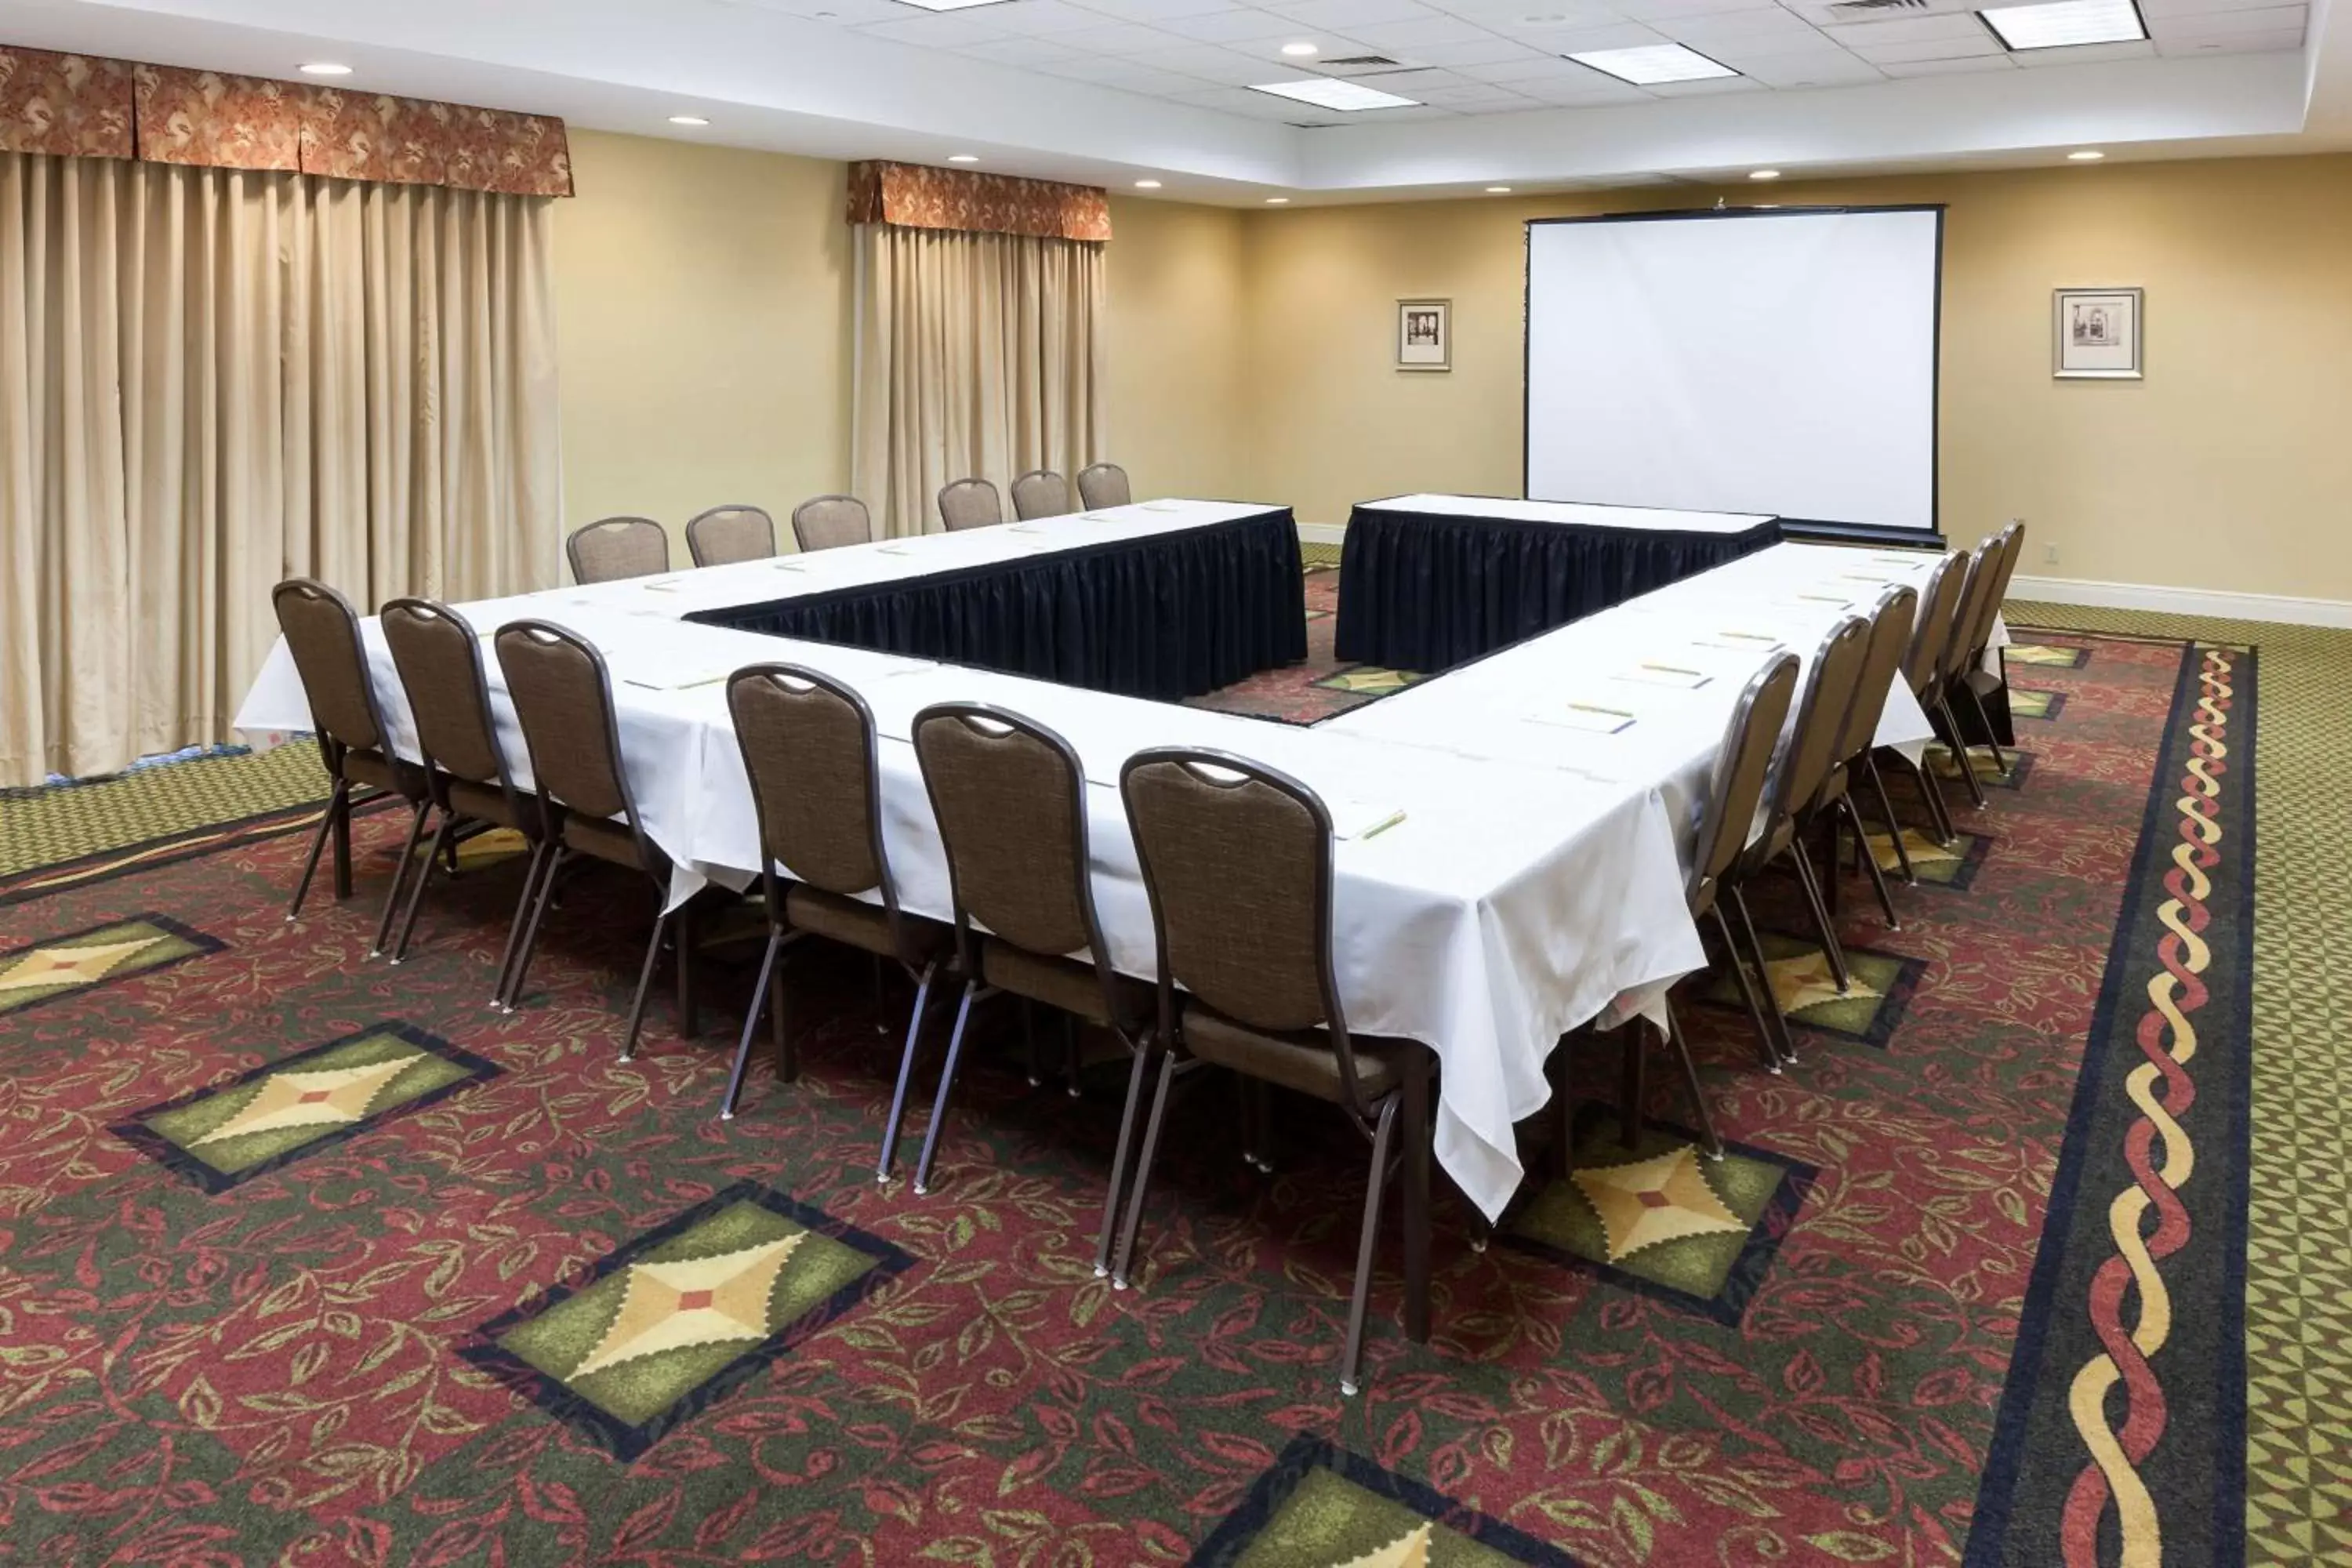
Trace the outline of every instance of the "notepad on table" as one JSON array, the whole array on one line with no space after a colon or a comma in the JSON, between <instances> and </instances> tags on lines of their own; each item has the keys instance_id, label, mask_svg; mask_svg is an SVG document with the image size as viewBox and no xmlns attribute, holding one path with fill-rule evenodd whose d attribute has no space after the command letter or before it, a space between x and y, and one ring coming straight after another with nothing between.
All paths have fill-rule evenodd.
<instances>
[{"instance_id":1,"label":"notepad on table","mask_svg":"<svg viewBox=\"0 0 2352 1568\"><path fill-rule=\"evenodd\" d=\"M1388 831L1404 821L1406 814L1403 810L1327 795L1324 801L1332 821L1334 836L1339 839L1356 841L1371 838Z\"/></svg>"},{"instance_id":2,"label":"notepad on table","mask_svg":"<svg viewBox=\"0 0 2352 1568\"><path fill-rule=\"evenodd\" d=\"M1613 679L1647 684L1668 686L1685 689L1696 689L1710 682L1714 676L1704 670L1656 661L1643 661L1628 669L1617 673Z\"/></svg>"},{"instance_id":3,"label":"notepad on table","mask_svg":"<svg viewBox=\"0 0 2352 1568\"><path fill-rule=\"evenodd\" d=\"M1690 639L1694 646L1760 653L1778 649L1783 646L1782 638L1763 633L1734 630L1720 630Z\"/></svg>"},{"instance_id":4,"label":"notepad on table","mask_svg":"<svg viewBox=\"0 0 2352 1568\"><path fill-rule=\"evenodd\" d=\"M1581 701L1570 701L1556 713L1533 716L1533 721L1601 734L1617 734L1636 723L1637 716L1633 710Z\"/></svg>"},{"instance_id":5,"label":"notepad on table","mask_svg":"<svg viewBox=\"0 0 2352 1568\"><path fill-rule=\"evenodd\" d=\"M878 547L877 552L897 555L906 555L913 553L905 544L886 544Z\"/></svg>"},{"instance_id":6,"label":"notepad on table","mask_svg":"<svg viewBox=\"0 0 2352 1568\"><path fill-rule=\"evenodd\" d=\"M667 593L677 591L680 584L679 579L670 578L650 579L642 581L636 585L645 591Z\"/></svg>"},{"instance_id":7,"label":"notepad on table","mask_svg":"<svg viewBox=\"0 0 2352 1568\"><path fill-rule=\"evenodd\" d=\"M1850 597L1832 594L1801 592L1790 595L1791 602L1813 605L1830 605L1843 608L1852 606L1853 601Z\"/></svg>"}]
</instances>

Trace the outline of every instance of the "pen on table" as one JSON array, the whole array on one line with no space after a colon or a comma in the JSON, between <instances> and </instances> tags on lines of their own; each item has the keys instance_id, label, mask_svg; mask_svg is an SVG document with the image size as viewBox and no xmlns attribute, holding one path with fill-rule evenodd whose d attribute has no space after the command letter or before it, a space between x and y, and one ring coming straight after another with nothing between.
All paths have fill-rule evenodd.
<instances>
[{"instance_id":1,"label":"pen on table","mask_svg":"<svg viewBox=\"0 0 2352 1568\"><path fill-rule=\"evenodd\" d=\"M1360 841L1375 837L1404 821L1406 814L1401 810L1359 835Z\"/></svg>"},{"instance_id":2,"label":"pen on table","mask_svg":"<svg viewBox=\"0 0 2352 1568\"><path fill-rule=\"evenodd\" d=\"M1592 713L1630 720L1637 716L1633 712L1620 709L1577 701L1570 701L1566 705L1572 710Z\"/></svg>"}]
</instances>

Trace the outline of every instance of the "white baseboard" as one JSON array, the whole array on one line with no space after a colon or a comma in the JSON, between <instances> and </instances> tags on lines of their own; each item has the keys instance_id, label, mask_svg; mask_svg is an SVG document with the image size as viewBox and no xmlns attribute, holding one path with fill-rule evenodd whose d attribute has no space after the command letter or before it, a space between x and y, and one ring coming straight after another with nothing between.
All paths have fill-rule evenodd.
<instances>
[{"instance_id":1,"label":"white baseboard","mask_svg":"<svg viewBox=\"0 0 2352 1568\"><path fill-rule=\"evenodd\" d=\"M2011 580L2010 598L2103 608L2135 610L2352 629L2352 601L2022 575Z\"/></svg>"},{"instance_id":2,"label":"white baseboard","mask_svg":"<svg viewBox=\"0 0 2352 1568\"><path fill-rule=\"evenodd\" d=\"M1300 540L1304 543L1338 545L1344 541L1345 525L1300 522L1297 525Z\"/></svg>"}]
</instances>

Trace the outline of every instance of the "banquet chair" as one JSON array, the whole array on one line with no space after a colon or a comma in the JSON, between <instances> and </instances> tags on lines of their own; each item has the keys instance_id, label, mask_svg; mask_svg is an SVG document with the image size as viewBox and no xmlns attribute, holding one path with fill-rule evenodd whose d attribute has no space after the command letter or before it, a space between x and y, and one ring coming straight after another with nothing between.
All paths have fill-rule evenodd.
<instances>
[{"instance_id":1,"label":"banquet chair","mask_svg":"<svg viewBox=\"0 0 2352 1568\"><path fill-rule=\"evenodd\" d=\"M1089 511L1132 504L1132 497L1129 476L1124 468L1115 463L1100 462L1082 469L1076 477L1081 505Z\"/></svg>"},{"instance_id":2,"label":"banquet chair","mask_svg":"<svg viewBox=\"0 0 2352 1568\"><path fill-rule=\"evenodd\" d=\"M903 911L883 840L876 729L870 709L856 692L821 671L772 662L738 669L728 680L728 703L758 817L768 938L721 1108L721 1120L734 1118L761 1011L772 1012L778 1081L795 1082L799 1069L787 1023L781 961L786 949L810 935L900 963L917 985L877 1177L887 1181L931 989L954 953L953 935L945 925Z\"/></svg>"},{"instance_id":3,"label":"banquet chair","mask_svg":"<svg viewBox=\"0 0 2352 1568\"><path fill-rule=\"evenodd\" d=\"M2004 685L2003 679L1985 668L1990 641L2023 547L2025 524L2012 521L1995 537L2000 548L2000 564L1971 634L1972 648L1958 673L1956 688L1968 699L1991 746L1997 765L2005 773L2008 763L1983 699Z\"/></svg>"},{"instance_id":4,"label":"banquet chair","mask_svg":"<svg viewBox=\"0 0 2352 1568\"><path fill-rule=\"evenodd\" d=\"M1157 1032L1165 1050L1128 1204L1113 1282L1127 1280L1171 1089L1177 1078L1211 1064L1337 1105L1372 1148L1340 1378L1343 1395L1358 1393L1364 1326L1384 1194L1391 1181L1403 1178L1406 1333L1417 1343L1428 1338L1432 1051L1418 1042L1351 1036L1333 971L1333 826L1323 800L1295 778L1225 752L1182 748L1150 748L1129 758L1119 783L1152 914L1157 956Z\"/></svg>"},{"instance_id":5,"label":"banquet chair","mask_svg":"<svg viewBox=\"0 0 2352 1568\"><path fill-rule=\"evenodd\" d=\"M1968 558L1965 583L1954 617L1952 634L1941 651L1928 713L1960 773L1975 809L1983 810L1987 802L1970 748L1967 745L1949 700L1952 689L1961 683L1975 657L1979 623L1984 625L1988 640L1994 610L1990 596L2000 571L1998 537L1987 536Z\"/></svg>"},{"instance_id":6,"label":"banquet chair","mask_svg":"<svg viewBox=\"0 0 2352 1568\"><path fill-rule=\"evenodd\" d=\"M546 854L546 839L535 797L516 789L499 742L478 637L472 626L453 608L427 598L404 597L384 604L379 621L402 682L417 733L430 803L440 813L435 837L410 892L391 960L394 966L404 963L436 859L450 851L462 826L493 825L517 831L530 847L523 884L494 985L492 1005L505 1005L507 982ZM425 813L418 812L403 859L404 868L413 862Z\"/></svg>"},{"instance_id":7,"label":"banquet chair","mask_svg":"<svg viewBox=\"0 0 2352 1568\"><path fill-rule=\"evenodd\" d=\"M612 517L584 525L569 535L565 549L576 583L586 585L657 574L670 569L668 535L659 523L644 517Z\"/></svg>"},{"instance_id":8,"label":"banquet chair","mask_svg":"<svg viewBox=\"0 0 2352 1568\"><path fill-rule=\"evenodd\" d=\"M949 866L958 959L965 982L934 1110L919 1163L914 1191L927 1193L971 1007L999 991L1039 1003L1109 1031L1130 1056L1128 1092L1097 1240L1097 1270L1108 1273L1120 1185L1152 1046L1152 990L1111 968L1092 891L1085 775L1076 753L1061 736L1014 712L982 703L941 703L926 708L913 720L912 739Z\"/></svg>"},{"instance_id":9,"label":"banquet chair","mask_svg":"<svg viewBox=\"0 0 2352 1568\"><path fill-rule=\"evenodd\" d=\"M1072 510L1069 484L1060 474L1050 469L1040 468L1022 475L1013 481L1011 494L1016 516L1024 521L1067 515Z\"/></svg>"},{"instance_id":10,"label":"banquet chair","mask_svg":"<svg viewBox=\"0 0 2352 1568\"><path fill-rule=\"evenodd\" d=\"M1919 598L1919 610L1900 677L1927 712L1933 715L1937 691L1940 689L1945 651L1954 633L1954 622L1960 607L1969 560L1964 552L1947 552L1936 564ZM1950 845L1956 835L1948 806L1932 770L1899 751L1883 747L1883 755L1907 767L1927 811L1939 844ZM1904 862L1906 878L1916 879L1906 853Z\"/></svg>"},{"instance_id":11,"label":"banquet chair","mask_svg":"<svg viewBox=\"0 0 2352 1568\"><path fill-rule=\"evenodd\" d=\"M509 695L526 742L543 829L544 864L508 986L506 1007L509 1012L520 996L559 873L572 858L582 856L641 871L653 886L658 911L637 984L620 1057L625 1063L633 1058L651 980L665 935L676 931L678 1026L682 1037L696 1034L693 911L691 903L667 910L672 866L668 857L646 836L623 763L607 668L596 647L565 628L541 620L520 620L500 627L494 641Z\"/></svg>"},{"instance_id":12,"label":"banquet chair","mask_svg":"<svg viewBox=\"0 0 2352 1568\"><path fill-rule=\"evenodd\" d=\"M868 542L874 538L870 513L864 502L847 495L826 495L808 500L793 510L791 521L798 549L803 552Z\"/></svg>"},{"instance_id":13,"label":"banquet chair","mask_svg":"<svg viewBox=\"0 0 2352 1568\"><path fill-rule=\"evenodd\" d=\"M423 771L394 755L371 679L357 615L339 591L313 580L295 577L273 588L272 605L310 706L319 752L332 786L286 918L289 923L298 918L324 848L331 837L333 844L333 888L339 901L352 893L351 824L353 808L394 795L408 803L412 812L412 843L425 810L425 792ZM396 868L370 956L383 948L400 889L401 871Z\"/></svg>"},{"instance_id":14,"label":"banquet chair","mask_svg":"<svg viewBox=\"0 0 2352 1568\"><path fill-rule=\"evenodd\" d=\"M719 506L699 513L687 523L685 531L691 559L697 568L773 558L777 552L775 526L772 516L762 508L740 504Z\"/></svg>"},{"instance_id":15,"label":"banquet chair","mask_svg":"<svg viewBox=\"0 0 2352 1568\"><path fill-rule=\"evenodd\" d=\"M1854 691L1831 753L1832 763L1806 808L1807 824L1819 823L1826 842L1825 870L1832 890L1840 875L1842 822L1853 827L1862 865L1866 868L1890 930L1900 930L1900 921L1874 853L1870 849L1867 828L1854 795L1863 777L1872 784L1907 879L1911 869L1899 828L1874 763L1875 735L1916 622L1917 591L1906 584L1885 587L1873 608L1864 656Z\"/></svg>"},{"instance_id":16,"label":"banquet chair","mask_svg":"<svg viewBox=\"0 0 2352 1568\"><path fill-rule=\"evenodd\" d=\"M1868 622L1850 615L1826 635L1811 659L1787 742L1776 765L1759 828L1723 879L1743 885L1785 856L1797 878L1840 992L1851 989L1848 967L1801 833L1806 809L1817 795L1836 761L1832 754L1853 697L1869 640ZM1768 983L1766 1000L1772 1001Z\"/></svg>"},{"instance_id":17,"label":"banquet chair","mask_svg":"<svg viewBox=\"0 0 2352 1568\"><path fill-rule=\"evenodd\" d=\"M984 479L966 479L950 483L938 493L938 505L944 527L951 531L999 524L1004 521L1000 495L994 485Z\"/></svg>"}]
</instances>

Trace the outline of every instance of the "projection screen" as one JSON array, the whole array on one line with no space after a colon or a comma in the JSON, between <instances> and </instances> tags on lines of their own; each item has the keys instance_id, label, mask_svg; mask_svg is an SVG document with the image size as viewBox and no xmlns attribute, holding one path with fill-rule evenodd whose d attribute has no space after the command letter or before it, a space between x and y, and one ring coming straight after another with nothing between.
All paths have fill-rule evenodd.
<instances>
[{"instance_id":1,"label":"projection screen","mask_svg":"<svg viewBox=\"0 0 2352 1568\"><path fill-rule=\"evenodd\" d=\"M1790 521L1932 531L1936 526L1936 430L1941 207L1752 210L1530 221L1527 230L1526 496L1534 500L1777 514Z\"/></svg>"}]
</instances>

